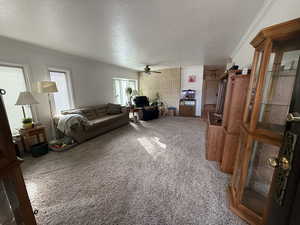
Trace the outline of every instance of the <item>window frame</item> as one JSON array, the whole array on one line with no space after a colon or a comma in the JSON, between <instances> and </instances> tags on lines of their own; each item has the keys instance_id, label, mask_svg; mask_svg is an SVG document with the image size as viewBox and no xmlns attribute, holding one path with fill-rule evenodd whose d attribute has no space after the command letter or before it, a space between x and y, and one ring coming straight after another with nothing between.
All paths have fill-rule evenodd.
<instances>
[{"instance_id":1,"label":"window frame","mask_svg":"<svg viewBox=\"0 0 300 225\"><path fill-rule=\"evenodd\" d=\"M67 69L65 69L54 67L48 67L47 72L48 77L50 82L51 80L50 72L53 72L64 73L66 77L67 86L68 94L70 105L70 109L74 108L75 107L74 100L74 95L72 81L71 74L71 70ZM56 115L60 115L60 112L57 112L57 111L55 103L54 97L53 93L50 97L50 100L53 107L53 113Z\"/></svg>"},{"instance_id":2,"label":"window frame","mask_svg":"<svg viewBox=\"0 0 300 225\"><path fill-rule=\"evenodd\" d=\"M118 80L129 81L135 81L136 83L136 89L138 92L139 88L139 83L138 79L130 78L114 77L113 76L112 81L113 95L114 101L116 101L115 90L114 80ZM118 104L120 103L114 102Z\"/></svg>"},{"instance_id":3,"label":"window frame","mask_svg":"<svg viewBox=\"0 0 300 225\"><path fill-rule=\"evenodd\" d=\"M26 64L21 64L5 62L6 61L0 61L0 66L5 67L18 68L22 69L23 73L24 80L25 84L25 91L29 91L29 92L33 93L32 87L32 83L30 66ZM38 116L37 110L35 105L29 105L29 109L30 109L33 121L35 121L37 122L39 117Z\"/></svg>"}]
</instances>

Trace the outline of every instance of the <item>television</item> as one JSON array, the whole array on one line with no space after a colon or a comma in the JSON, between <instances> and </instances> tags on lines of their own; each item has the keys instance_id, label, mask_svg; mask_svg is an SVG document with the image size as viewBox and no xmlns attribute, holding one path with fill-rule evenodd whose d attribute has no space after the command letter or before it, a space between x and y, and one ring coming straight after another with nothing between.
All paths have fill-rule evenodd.
<instances>
[{"instance_id":1,"label":"television","mask_svg":"<svg viewBox=\"0 0 300 225\"><path fill-rule=\"evenodd\" d=\"M181 98L184 99L195 99L195 95L196 91L194 90L189 89L187 90L182 90L181 94Z\"/></svg>"}]
</instances>

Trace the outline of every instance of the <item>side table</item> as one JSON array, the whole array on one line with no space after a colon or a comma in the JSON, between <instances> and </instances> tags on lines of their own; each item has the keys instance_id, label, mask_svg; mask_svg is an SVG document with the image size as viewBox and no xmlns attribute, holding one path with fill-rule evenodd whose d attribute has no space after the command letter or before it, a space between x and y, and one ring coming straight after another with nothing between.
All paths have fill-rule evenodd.
<instances>
[{"instance_id":1,"label":"side table","mask_svg":"<svg viewBox=\"0 0 300 225\"><path fill-rule=\"evenodd\" d=\"M24 151L29 151L31 146L31 144L29 140L33 138L31 137L35 137L37 138L37 142L39 143L43 142L47 142L47 138L45 128L44 126L39 126L35 127L27 129L20 129L19 131L21 139L22 144L24 148Z\"/></svg>"},{"instance_id":2,"label":"side table","mask_svg":"<svg viewBox=\"0 0 300 225\"><path fill-rule=\"evenodd\" d=\"M134 123L138 123L139 118L138 113L143 109L141 108L131 108L130 111L131 112L133 117L132 120Z\"/></svg>"}]
</instances>

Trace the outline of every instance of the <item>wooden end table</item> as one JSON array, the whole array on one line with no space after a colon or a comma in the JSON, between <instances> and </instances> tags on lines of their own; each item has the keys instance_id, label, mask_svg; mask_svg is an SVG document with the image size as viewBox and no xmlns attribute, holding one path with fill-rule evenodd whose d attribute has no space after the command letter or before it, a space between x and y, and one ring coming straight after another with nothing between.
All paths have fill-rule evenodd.
<instances>
[{"instance_id":1,"label":"wooden end table","mask_svg":"<svg viewBox=\"0 0 300 225\"><path fill-rule=\"evenodd\" d=\"M20 129L19 131L21 139L22 144L24 148L24 151L30 151L31 144L29 141L32 137L36 137L37 138L37 142L39 143L43 142L47 142L47 138L45 128L44 126L39 126L35 127L27 129ZM42 141L41 139L42 137Z\"/></svg>"},{"instance_id":2,"label":"wooden end table","mask_svg":"<svg viewBox=\"0 0 300 225\"><path fill-rule=\"evenodd\" d=\"M133 117L132 120L134 123L137 123L139 119L138 118L138 112L142 110L144 108L138 107L136 108L131 108L130 111L131 112ZM134 114L137 113L137 115Z\"/></svg>"}]
</instances>

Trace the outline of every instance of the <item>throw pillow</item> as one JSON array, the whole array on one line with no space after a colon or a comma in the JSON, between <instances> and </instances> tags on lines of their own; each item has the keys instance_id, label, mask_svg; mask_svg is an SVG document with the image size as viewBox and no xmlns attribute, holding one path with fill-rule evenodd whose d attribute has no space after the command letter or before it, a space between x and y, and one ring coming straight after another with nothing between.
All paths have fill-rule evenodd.
<instances>
[{"instance_id":1,"label":"throw pillow","mask_svg":"<svg viewBox=\"0 0 300 225\"><path fill-rule=\"evenodd\" d=\"M106 115L107 115L107 108L106 104L103 108L103 106L95 108L96 113L98 117L102 117Z\"/></svg>"},{"instance_id":2,"label":"throw pillow","mask_svg":"<svg viewBox=\"0 0 300 225\"><path fill-rule=\"evenodd\" d=\"M96 114L95 110L91 109L82 109L81 111L83 116L84 116L89 120L93 120L97 118L97 114Z\"/></svg>"},{"instance_id":3,"label":"throw pillow","mask_svg":"<svg viewBox=\"0 0 300 225\"><path fill-rule=\"evenodd\" d=\"M81 110L75 109L69 109L71 110L67 110L61 111L62 116L63 115L74 114L78 114L82 115L82 114Z\"/></svg>"}]
</instances>

